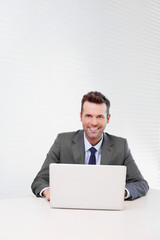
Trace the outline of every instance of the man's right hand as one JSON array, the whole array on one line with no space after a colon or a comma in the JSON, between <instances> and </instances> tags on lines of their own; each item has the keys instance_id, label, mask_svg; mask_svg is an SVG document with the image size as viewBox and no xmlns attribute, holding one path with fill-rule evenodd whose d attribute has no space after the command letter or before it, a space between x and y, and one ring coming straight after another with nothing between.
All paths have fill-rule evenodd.
<instances>
[{"instance_id":1,"label":"man's right hand","mask_svg":"<svg viewBox=\"0 0 160 240\"><path fill-rule=\"evenodd\" d=\"M50 189L48 188L49 189L45 189L42 194L43 194L43 197L44 195L49 202L50 200Z\"/></svg>"}]
</instances>

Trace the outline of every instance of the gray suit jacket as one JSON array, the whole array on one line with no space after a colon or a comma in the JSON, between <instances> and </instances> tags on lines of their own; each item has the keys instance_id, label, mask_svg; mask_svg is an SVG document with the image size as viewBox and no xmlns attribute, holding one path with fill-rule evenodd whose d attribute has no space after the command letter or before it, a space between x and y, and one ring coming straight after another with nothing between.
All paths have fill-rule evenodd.
<instances>
[{"instance_id":1,"label":"gray suit jacket","mask_svg":"<svg viewBox=\"0 0 160 240\"><path fill-rule=\"evenodd\" d=\"M49 186L49 163L57 163L80 164L84 164L85 160L84 141L84 130L80 130L76 132L62 133L58 135L54 143L49 151L41 169L34 180L31 187L33 192L36 196L39 196L40 191L44 188ZM103 139L101 157L101 165L125 165L127 168L126 183L126 187L129 191L131 195L130 200L132 200L145 195L149 188L148 184L141 174L132 156L127 143L126 139L114 136L104 133L103 135Z\"/></svg>"}]
</instances>

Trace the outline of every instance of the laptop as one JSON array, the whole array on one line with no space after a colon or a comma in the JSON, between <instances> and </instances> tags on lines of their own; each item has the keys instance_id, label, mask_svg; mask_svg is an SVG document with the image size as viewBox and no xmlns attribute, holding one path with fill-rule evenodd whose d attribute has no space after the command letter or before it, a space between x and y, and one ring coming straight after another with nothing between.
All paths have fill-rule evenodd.
<instances>
[{"instance_id":1,"label":"laptop","mask_svg":"<svg viewBox=\"0 0 160 240\"><path fill-rule=\"evenodd\" d=\"M72 208L81 209L118 210L122 210L124 206L124 194L125 188L126 170L126 166L110 165L94 165L72 164L50 164L50 203L51 207L56 208Z\"/></svg>"}]
</instances>

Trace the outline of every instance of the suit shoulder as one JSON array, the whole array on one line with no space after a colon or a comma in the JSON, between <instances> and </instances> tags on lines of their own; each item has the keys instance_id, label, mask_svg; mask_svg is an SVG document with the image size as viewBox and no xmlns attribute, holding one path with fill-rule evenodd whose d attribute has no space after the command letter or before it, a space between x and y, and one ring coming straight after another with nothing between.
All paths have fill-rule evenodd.
<instances>
[{"instance_id":1,"label":"suit shoulder","mask_svg":"<svg viewBox=\"0 0 160 240\"><path fill-rule=\"evenodd\" d=\"M57 137L63 140L69 139L67 140L71 139L74 139L78 137L76 136L82 136L83 134L83 130L76 130L78 131L67 132L59 133Z\"/></svg>"},{"instance_id":2,"label":"suit shoulder","mask_svg":"<svg viewBox=\"0 0 160 240\"><path fill-rule=\"evenodd\" d=\"M111 141L116 142L122 142L126 141L126 138L121 137L113 135L106 133L105 132L105 136L107 136Z\"/></svg>"}]
</instances>

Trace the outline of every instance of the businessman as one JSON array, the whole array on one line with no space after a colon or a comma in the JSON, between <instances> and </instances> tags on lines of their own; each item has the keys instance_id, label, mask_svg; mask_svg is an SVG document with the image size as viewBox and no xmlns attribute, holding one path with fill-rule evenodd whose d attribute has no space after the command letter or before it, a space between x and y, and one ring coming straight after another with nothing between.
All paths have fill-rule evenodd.
<instances>
[{"instance_id":1,"label":"businessman","mask_svg":"<svg viewBox=\"0 0 160 240\"><path fill-rule=\"evenodd\" d=\"M109 122L110 118L110 102L102 93L98 92L90 92L83 96L81 103L81 109L80 118L83 126L83 130L79 130L75 132L62 133L58 135L54 143L50 149L44 162L41 169L35 178L33 182L31 187L34 194L38 197L45 197L48 201L50 200L49 177L49 163L62 163L79 164L124 165L127 167L126 182L124 197L126 199L132 200L140 197L145 195L149 188L147 181L144 179L135 162L128 147L127 140L123 138L117 137L104 132L106 126Z\"/></svg>"}]
</instances>

